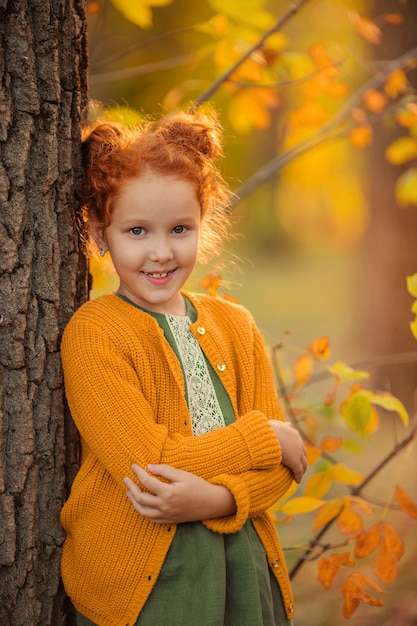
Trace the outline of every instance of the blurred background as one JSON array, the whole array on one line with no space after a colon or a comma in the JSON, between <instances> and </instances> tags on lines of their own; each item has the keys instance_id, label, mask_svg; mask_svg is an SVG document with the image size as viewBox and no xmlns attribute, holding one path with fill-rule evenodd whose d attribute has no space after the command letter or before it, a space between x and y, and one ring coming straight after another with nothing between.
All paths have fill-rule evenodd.
<instances>
[{"instance_id":1,"label":"blurred background","mask_svg":"<svg viewBox=\"0 0 417 626\"><path fill-rule=\"evenodd\" d=\"M417 2L413 0L313 0L293 4L282 0L200 0L141 0L137 2L87 1L88 18L91 118L103 115L135 123L145 116L157 117L175 108L187 109L280 18L284 23L222 86L211 94L208 101L217 109L225 134L225 158L221 167L233 191L243 198L232 207L235 236L224 253L220 292L227 292L251 310L269 345L284 342L282 373L285 381L290 380L293 357L319 337L329 336L333 361L341 360L372 374L371 385L397 395L411 414L415 414L417 379L417 344L410 329L412 297L407 290L406 277L417 272L417 179L408 173L414 171L417 152L390 156L389 147L401 137L416 137L416 70L397 62L417 46ZM390 593L384 609L362 606L351 620L357 625L381 624L392 626L417 624L416 546L406 552L395 593ZM313 579L315 564L301 570L294 584L299 625L307 622L313 626L343 623L340 591L327 592ZM117 288L115 276L102 260L92 259L93 297ZM416 498L415 478L416 462L411 454L387 467L390 478L399 472L405 489ZM378 454L388 451L400 434L390 421L377 438ZM297 541L300 521L280 529L284 545ZM200 280L216 269L200 266L187 287L201 291ZM251 177L278 158L273 174L257 185ZM362 448L358 464L366 470L373 459L373 449ZM415 533L415 522L400 520L404 535ZM386 495L384 474L374 488L383 500ZM388 86L387 63L399 72ZM402 114L415 117L413 123L398 123Z\"/></svg>"}]
</instances>

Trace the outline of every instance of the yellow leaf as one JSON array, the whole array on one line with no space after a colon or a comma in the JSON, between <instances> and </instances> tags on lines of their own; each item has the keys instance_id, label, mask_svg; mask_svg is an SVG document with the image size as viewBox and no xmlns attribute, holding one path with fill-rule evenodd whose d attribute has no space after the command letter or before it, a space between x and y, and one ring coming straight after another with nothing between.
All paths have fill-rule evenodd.
<instances>
[{"instance_id":1,"label":"yellow leaf","mask_svg":"<svg viewBox=\"0 0 417 626\"><path fill-rule=\"evenodd\" d=\"M349 468L342 464L336 464L328 471L333 479L344 484L352 485L356 485L361 483L364 478L363 474Z\"/></svg>"},{"instance_id":2,"label":"yellow leaf","mask_svg":"<svg viewBox=\"0 0 417 626\"><path fill-rule=\"evenodd\" d=\"M227 28L228 24L228 19L226 15L222 14L217 14L210 19L202 23L195 26L194 29L199 32L210 34L221 34L225 32Z\"/></svg>"},{"instance_id":3,"label":"yellow leaf","mask_svg":"<svg viewBox=\"0 0 417 626\"><path fill-rule=\"evenodd\" d=\"M325 360L330 356L331 350L328 337L324 336L316 340L309 345L308 349L315 358L319 360Z\"/></svg>"},{"instance_id":4,"label":"yellow leaf","mask_svg":"<svg viewBox=\"0 0 417 626\"><path fill-rule=\"evenodd\" d=\"M323 504L322 500L316 498L308 497L298 497L292 499L288 501L281 507L281 511L287 514L291 515L308 513L315 510Z\"/></svg>"},{"instance_id":5,"label":"yellow leaf","mask_svg":"<svg viewBox=\"0 0 417 626\"><path fill-rule=\"evenodd\" d=\"M372 606L383 606L383 599L370 595L366 588L367 586L380 593L384 593L384 591L375 581L364 575L359 573L355 573L350 575L342 587L342 593L345 600L343 610L343 614L346 619L349 619L353 614L359 605L361 601Z\"/></svg>"},{"instance_id":6,"label":"yellow leaf","mask_svg":"<svg viewBox=\"0 0 417 626\"><path fill-rule=\"evenodd\" d=\"M313 527L313 531L317 530L331 521L337 517L342 509L343 505L342 501L339 499L334 499L322 505L316 513Z\"/></svg>"},{"instance_id":7,"label":"yellow leaf","mask_svg":"<svg viewBox=\"0 0 417 626\"><path fill-rule=\"evenodd\" d=\"M331 485L331 478L327 472L318 472L313 475L306 481L304 489L304 496L318 499L322 499L328 491Z\"/></svg>"},{"instance_id":8,"label":"yellow leaf","mask_svg":"<svg viewBox=\"0 0 417 626\"><path fill-rule=\"evenodd\" d=\"M353 567L355 564L349 552L344 552L346 553L334 554L329 557L323 557L319 560L318 567L318 573L317 580L327 589L329 589L332 583L334 578L342 566L346 566Z\"/></svg>"},{"instance_id":9,"label":"yellow leaf","mask_svg":"<svg viewBox=\"0 0 417 626\"><path fill-rule=\"evenodd\" d=\"M312 372L313 367L313 363L312 358L308 355L303 355L296 359L294 366L295 384L296 388L302 387L309 379Z\"/></svg>"},{"instance_id":10,"label":"yellow leaf","mask_svg":"<svg viewBox=\"0 0 417 626\"><path fill-rule=\"evenodd\" d=\"M392 143L386 150L385 155L388 161L392 164L397 165L405 163L417 157L417 140L410 137L401 137Z\"/></svg>"},{"instance_id":11,"label":"yellow leaf","mask_svg":"<svg viewBox=\"0 0 417 626\"><path fill-rule=\"evenodd\" d=\"M410 168L400 176L397 180L395 191L396 193L396 198L400 206L417 205L417 168Z\"/></svg>"},{"instance_id":12,"label":"yellow leaf","mask_svg":"<svg viewBox=\"0 0 417 626\"><path fill-rule=\"evenodd\" d=\"M363 99L364 103L369 110L374 113L378 113L382 112L387 105L387 98L381 93L373 89L368 89L364 94Z\"/></svg>"},{"instance_id":13,"label":"yellow leaf","mask_svg":"<svg viewBox=\"0 0 417 626\"><path fill-rule=\"evenodd\" d=\"M389 411L393 411L397 413L405 426L408 426L409 420L409 415L403 403L398 398L387 392L372 391L366 390L362 390L356 394L368 400L373 404L381 407Z\"/></svg>"},{"instance_id":14,"label":"yellow leaf","mask_svg":"<svg viewBox=\"0 0 417 626\"><path fill-rule=\"evenodd\" d=\"M392 99L396 99L400 94L405 92L407 88L407 76L403 70L396 70L389 75L387 80L384 86L384 90L388 97Z\"/></svg>"},{"instance_id":15,"label":"yellow leaf","mask_svg":"<svg viewBox=\"0 0 417 626\"><path fill-rule=\"evenodd\" d=\"M360 559L365 558L368 556L378 548L381 542L382 535L381 530L381 526L379 523L372 526L368 531L362 531L355 539L354 557Z\"/></svg>"},{"instance_id":16,"label":"yellow leaf","mask_svg":"<svg viewBox=\"0 0 417 626\"><path fill-rule=\"evenodd\" d=\"M413 296L417 298L417 273L415 273L415 274L407 276L407 289L409 293Z\"/></svg>"},{"instance_id":17,"label":"yellow leaf","mask_svg":"<svg viewBox=\"0 0 417 626\"><path fill-rule=\"evenodd\" d=\"M400 486L396 485L396 500L400 506L401 510L413 518L417 520L417 505Z\"/></svg>"},{"instance_id":18,"label":"yellow leaf","mask_svg":"<svg viewBox=\"0 0 417 626\"><path fill-rule=\"evenodd\" d=\"M171 4L172 0L139 0L135 1L129 0L111 0L112 4L122 13L125 18L144 29L151 28L152 24L152 12L150 7L155 6L165 6Z\"/></svg>"},{"instance_id":19,"label":"yellow leaf","mask_svg":"<svg viewBox=\"0 0 417 626\"><path fill-rule=\"evenodd\" d=\"M382 36L382 32L380 28L373 22L369 19L363 18L355 11L348 11L349 18L357 33L371 43L376 44L380 44Z\"/></svg>"},{"instance_id":20,"label":"yellow leaf","mask_svg":"<svg viewBox=\"0 0 417 626\"><path fill-rule=\"evenodd\" d=\"M355 370L345 363L340 361L333 363L333 365L328 367L328 371L333 375L339 378L344 380L353 381L365 379L369 379L370 375L369 372L357 370Z\"/></svg>"},{"instance_id":21,"label":"yellow leaf","mask_svg":"<svg viewBox=\"0 0 417 626\"><path fill-rule=\"evenodd\" d=\"M350 537L354 537L362 530L363 526L363 521L361 516L355 511L348 507L345 507L340 514L337 521L338 526L341 533L349 536Z\"/></svg>"},{"instance_id":22,"label":"yellow leaf","mask_svg":"<svg viewBox=\"0 0 417 626\"><path fill-rule=\"evenodd\" d=\"M358 148L362 149L372 144L373 140L373 131L371 126L367 124L363 124L353 128L350 132L350 139L353 145Z\"/></svg>"}]
</instances>

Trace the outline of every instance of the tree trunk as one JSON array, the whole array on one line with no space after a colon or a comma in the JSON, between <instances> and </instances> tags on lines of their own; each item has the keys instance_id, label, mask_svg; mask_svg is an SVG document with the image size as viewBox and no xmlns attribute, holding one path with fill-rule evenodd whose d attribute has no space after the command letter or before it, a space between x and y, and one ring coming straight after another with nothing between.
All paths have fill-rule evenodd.
<instances>
[{"instance_id":1,"label":"tree trunk","mask_svg":"<svg viewBox=\"0 0 417 626\"><path fill-rule=\"evenodd\" d=\"M74 225L75 189L80 176L80 125L86 102L86 49L84 0L0 0L0 26L2 46L0 50L0 196L1 208L0 231L0 514L0 626L59 626L64 623L64 594L59 584L60 553L63 537L59 515L78 456L75 432L70 420L64 417L64 397L59 351L61 333L72 312L87 297L86 266L78 248ZM65 460L69 469L66 475Z\"/></svg>"},{"instance_id":2,"label":"tree trunk","mask_svg":"<svg viewBox=\"0 0 417 626\"><path fill-rule=\"evenodd\" d=\"M360 296L362 324L362 344L367 348L368 354L375 356L387 355L386 364L377 371L374 381L375 385L390 391L402 399L410 411L416 410L417 368L417 344L410 330L409 323L414 317L411 312L412 298L407 292L406 276L417 272L417 207L400 208L396 202L394 192L398 176L412 164L407 163L405 167L391 166L386 161L385 150L394 139L391 129L381 124L376 130L375 142L372 148L369 165L370 181L370 206L371 222L364 248L364 260L361 273ZM375 50L384 60L396 58L416 46L417 4L412 2L400 7L406 21L399 27L386 28L382 47ZM396 11L397 4L391 0L378 0L373 9L377 15ZM410 74L411 82L416 86L416 70ZM403 362L398 363L394 355L405 354Z\"/></svg>"}]
</instances>

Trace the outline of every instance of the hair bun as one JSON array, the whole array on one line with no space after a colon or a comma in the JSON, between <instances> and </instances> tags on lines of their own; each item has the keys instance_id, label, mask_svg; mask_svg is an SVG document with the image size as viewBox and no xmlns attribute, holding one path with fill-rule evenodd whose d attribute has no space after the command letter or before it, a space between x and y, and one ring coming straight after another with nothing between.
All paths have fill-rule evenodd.
<instances>
[{"instance_id":1,"label":"hair bun","mask_svg":"<svg viewBox=\"0 0 417 626\"><path fill-rule=\"evenodd\" d=\"M167 143L174 143L181 149L185 151L196 152L210 160L218 159L223 154L222 147L222 142L223 138L221 130L215 118L200 114L192 114L182 113L168 116L158 122L158 131L164 138Z\"/></svg>"}]
</instances>

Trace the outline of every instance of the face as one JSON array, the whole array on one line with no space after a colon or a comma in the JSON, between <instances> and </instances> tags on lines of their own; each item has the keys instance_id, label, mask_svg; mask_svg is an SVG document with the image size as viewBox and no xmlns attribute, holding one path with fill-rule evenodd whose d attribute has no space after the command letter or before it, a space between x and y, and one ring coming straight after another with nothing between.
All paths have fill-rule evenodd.
<instances>
[{"instance_id":1,"label":"face","mask_svg":"<svg viewBox=\"0 0 417 626\"><path fill-rule=\"evenodd\" d=\"M120 280L119 292L141 307L154 312L177 315L185 315L185 306L180 291L195 266L198 252L201 217L201 209L192 183L152 172L148 172L144 175L126 182L114 205L111 224L107 227L96 232L96 241L100 246L109 251L115 268Z\"/></svg>"}]
</instances>

